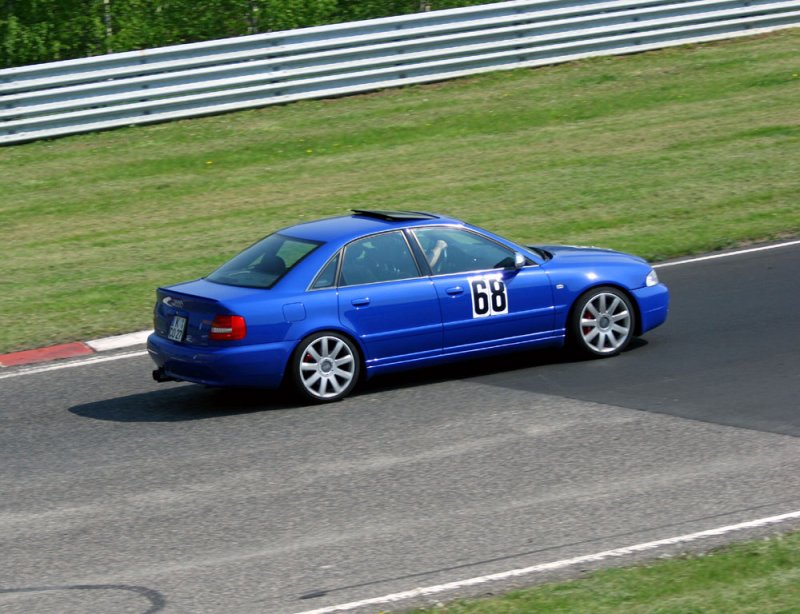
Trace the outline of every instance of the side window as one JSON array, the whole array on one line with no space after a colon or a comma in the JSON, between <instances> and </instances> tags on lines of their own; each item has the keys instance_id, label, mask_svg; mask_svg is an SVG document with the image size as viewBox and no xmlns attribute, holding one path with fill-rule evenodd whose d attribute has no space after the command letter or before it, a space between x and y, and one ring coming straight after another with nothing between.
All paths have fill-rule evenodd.
<instances>
[{"instance_id":1,"label":"side window","mask_svg":"<svg viewBox=\"0 0 800 614\"><path fill-rule=\"evenodd\" d=\"M395 231L371 236L350 243L345 249L342 264L340 280L340 285L345 286L398 280L418 277L420 274L409 247L401 231Z\"/></svg>"},{"instance_id":2,"label":"side window","mask_svg":"<svg viewBox=\"0 0 800 614\"><path fill-rule=\"evenodd\" d=\"M336 274L341 252L339 252L326 264L317 276L310 289L320 289L334 287L336 280Z\"/></svg>"},{"instance_id":3,"label":"side window","mask_svg":"<svg viewBox=\"0 0 800 614\"><path fill-rule=\"evenodd\" d=\"M424 252L434 274L444 274L486 270L513 266L515 252L483 236L463 229L444 227L431 227L412 230Z\"/></svg>"}]
</instances>

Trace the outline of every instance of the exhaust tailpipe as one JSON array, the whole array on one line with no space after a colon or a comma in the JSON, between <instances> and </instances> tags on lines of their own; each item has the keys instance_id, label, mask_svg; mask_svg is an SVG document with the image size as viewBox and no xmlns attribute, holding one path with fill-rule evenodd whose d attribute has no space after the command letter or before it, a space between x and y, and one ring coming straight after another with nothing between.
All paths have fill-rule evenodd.
<instances>
[{"instance_id":1,"label":"exhaust tailpipe","mask_svg":"<svg viewBox=\"0 0 800 614\"><path fill-rule=\"evenodd\" d=\"M159 368L152 371L152 376L155 381L160 383L172 381L177 381L175 378L168 376L165 372L163 368Z\"/></svg>"}]
</instances>

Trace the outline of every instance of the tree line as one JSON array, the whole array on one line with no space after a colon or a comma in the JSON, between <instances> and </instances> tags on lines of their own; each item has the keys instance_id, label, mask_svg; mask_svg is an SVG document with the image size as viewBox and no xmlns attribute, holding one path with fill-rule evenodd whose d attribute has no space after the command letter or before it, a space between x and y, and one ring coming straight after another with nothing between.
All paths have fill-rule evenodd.
<instances>
[{"instance_id":1,"label":"tree line","mask_svg":"<svg viewBox=\"0 0 800 614\"><path fill-rule=\"evenodd\" d=\"M481 4L492 0L0 0L0 64L2 68L103 54L320 25Z\"/></svg>"}]
</instances>

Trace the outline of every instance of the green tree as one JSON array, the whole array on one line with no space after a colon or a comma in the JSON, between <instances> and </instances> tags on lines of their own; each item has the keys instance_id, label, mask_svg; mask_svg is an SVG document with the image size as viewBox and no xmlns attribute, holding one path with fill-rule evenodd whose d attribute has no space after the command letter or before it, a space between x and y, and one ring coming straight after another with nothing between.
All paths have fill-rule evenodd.
<instances>
[{"instance_id":1,"label":"green tree","mask_svg":"<svg viewBox=\"0 0 800 614\"><path fill-rule=\"evenodd\" d=\"M339 12L343 21L367 19L413 13L419 11L421 4L420 0L338 0Z\"/></svg>"},{"instance_id":2,"label":"green tree","mask_svg":"<svg viewBox=\"0 0 800 614\"><path fill-rule=\"evenodd\" d=\"M78 57L100 53L105 51L102 0L5 0L0 11L0 62L5 66L36 63Z\"/></svg>"},{"instance_id":3,"label":"green tree","mask_svg":"<svg viewBox=\"0 0 800 614\"><path fill-rule=\"evenodd\" d=\"M4 67L88 56L112 50L116 52L211 40L257 33L285 30L334 23L406 14L428 9L433 10L480 4L483 0L0 0L0 66Z\"/></svg>"},{"instance_id":4,"label":"green tree","mask_svg":"<svg viewBox=\"0 0 800 614\"><path fill-rule=\"evenodd\" d=\"M249 4L256 16L254 31L261 32L278 31L319 25L341 21L338 12L337 0L250 0Z\"/></svg>"},{"instance_id":5,"label":"green tree","mask_svg":"<svg viewBox=\"0 0 800 614\"><path fill-rule=\"evenodd\" d=\"M247 25L243 15L238 15L232 6L238 4L239 0L111 0L110 8L112 36L112 46L115 51L139 49L221 38L240 35L247 32Z\"/></svg>"}]
</instances>

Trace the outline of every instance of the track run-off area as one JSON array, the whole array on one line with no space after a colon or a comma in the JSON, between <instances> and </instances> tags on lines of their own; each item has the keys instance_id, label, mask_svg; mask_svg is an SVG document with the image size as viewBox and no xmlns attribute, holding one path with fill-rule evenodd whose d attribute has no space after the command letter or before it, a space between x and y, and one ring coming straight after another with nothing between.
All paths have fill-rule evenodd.
<instances>
[{"instance_id":1,"label":"track run-off area","mask_svg":"<svg viewBox=\"0 0 800 614\"><path fill-rule=\"evenodd\" d=\"M541 351L376 379L342 402L328 406L304 406L271 391L220 391L187 384L155 384L146 352L140 347L0 371L0 611L7 613L93 612L142 614L155 612L308 613L388 611L583 574L593 569L714 546L800 526L800 367L800 329L793 319L800 290L800 240L659 265L659 274L673 292L670 320L614 359L578 361L565 352Z\"/></svg>"}]
</instances>

